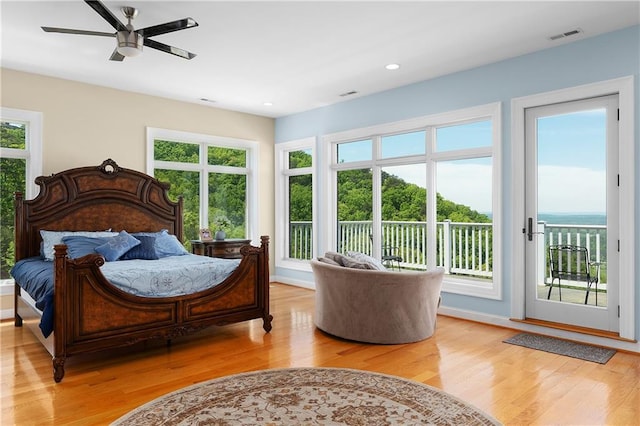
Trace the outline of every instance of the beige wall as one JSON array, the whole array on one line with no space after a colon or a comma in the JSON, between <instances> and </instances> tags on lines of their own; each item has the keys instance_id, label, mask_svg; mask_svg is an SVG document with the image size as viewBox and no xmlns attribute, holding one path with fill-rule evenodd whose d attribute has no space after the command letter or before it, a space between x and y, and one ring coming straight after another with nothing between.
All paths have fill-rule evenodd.
<instances>
[{"instance_id":1,"label":"beige wall","mask_svg":"<svg viewBox=\"0 0 640 426\"><path fill-rule=\"evenodd\" d=\"M0 76L1 82L0 100L3 107L41 112L43 116L43 173L46 175L74 167L100 164L105 159L112 158L121 166L146 172L146 126L250 140L259 141L259 235L269 235L273 245L274 223L274 119L161 98L2 68ZM271 270L275 270L272 255Z\"/></svg>"}]
</instances>

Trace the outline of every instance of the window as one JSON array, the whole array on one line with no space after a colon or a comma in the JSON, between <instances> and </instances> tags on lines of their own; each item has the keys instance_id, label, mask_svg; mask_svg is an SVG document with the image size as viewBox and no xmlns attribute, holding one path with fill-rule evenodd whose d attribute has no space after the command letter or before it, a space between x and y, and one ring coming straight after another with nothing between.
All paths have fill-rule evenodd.
<instances>
[{"instance_id":1,"label":"window","mask_svg":"<svg viewBox=\"0 0 640 426\"><path fill-rule=\"evenodd\" d=\"M257 197L255 188L257 187L257 142L160 129L147 128L147 140L149 156L147 168L149 174L155 176L158 180L170 183L169 196L176 201L181 196L184 201L184 229L185 245L190 246L189 240L199 239L199 228L210 228L213 232L217 231L215 223L222 218L226 218L230 224L225 230L227 238L253 238L257 225Z\"/></svg>"},{"instance_id":2,"label":"window","mask_svg":"<svg viewBox=\"0 0 640 426\"><path fill-rule=\"evenodd\" d=\"M276 208L276 233L279 237L276 246L276 265L295 269L310 270L306 261L313 258L315 251L315 229L314 223L315 217L315 200L314 151L315 139L309 138L303 140L276 144L276 168L277 172L276 199L280 201Z\"/></svg>"},{"instance_id":3,"label":"window","mask_svg":"<svg viewBox=\"0 0 640 426\"><path fill-rule=\"evenodd\" d=\"M350 250L365 252L377 258L401 258L400 267L405 270L424 270L439 266L445 268L444 291L496 299L501 297L500 277L499 210L500 160L496 157L500 151L500 104L492 104L473 108L326 136L322 142L328 145L330 170L328 200L335 200L335 206L327 210L327 249L344 252Z\"/></svg>"},{"instance_id":4,"label":"window","mask_svg":"<svg viewBox=\"0 0 640 426\"><path fill-rule=\"evenodd\" d=\"M425 154L425 131L416 131L418 132L405 133L393 135L381 136L381 148L382 158L390 158L402 156Z\"/></svg>"},{"instance_id":5,"label":"window","mask_svg":"<svg viewBox=\"0 0 640 426\"><path fill-rule=\"evenodd\" d=\"M0 114L0 203L1 207L0 220L0 284L9 284L13 282L10 277L9 272L14 263L14 192L22 192L27 200L33 198L37 195L36 177L42 175L41 140L41 113L7 108L2 108Z\"/></svg>"},{"instance_id":6,"label":"window","mask_svg":"<svg viewBox=\"0 0 640 426\"><path fill-rule=\"evenodd\" d=\"M371 160L372 156L372 140L363 140L361 141L346 142L337 146L337 151L338 163L364 161Z\"/></svg>"}]
</instances>

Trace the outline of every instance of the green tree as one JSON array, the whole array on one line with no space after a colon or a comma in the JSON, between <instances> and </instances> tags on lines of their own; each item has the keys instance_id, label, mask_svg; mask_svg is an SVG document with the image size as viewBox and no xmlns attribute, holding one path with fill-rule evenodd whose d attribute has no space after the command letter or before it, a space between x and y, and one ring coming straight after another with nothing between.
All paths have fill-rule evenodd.
<instances>
[{"instance_id":1,"label":"green tree","mask_svg":"<svg viewBox=\"0 0 640 426\"><path fill-rule=\"evenodd\" d=\"M214 217L222 215L227 217L231 222L231 226L226 232L227 236L231 238L245 238L246 204L246 175L242 174L209 173L209 217L212 221Z\"/></svg>"},{"instance_id":2,"label":"green tree","mask_svg":"<svg viewBox=\"0 0 640 426\"><path fill-rule=\"evenodd\" d=\"M244 238L246 226L246 175L242 174L218 173L208 173L209 201L208 212L210 220L217 216L222 215L226 216L232 223L231 227L226 231L228 237L235 238ZM184 218L185 240L197 239L200 225L199 220L200 203L199 180L201 175L197 172L161 169L155 169L155 176L161 181L167 182L171 185L169 194L172 199L177 200L178 196L182 196L184 200ZM200 146L196 144L158 140L154 141L154 160L169 161L196 164L200 162ZM235 167L246 167L246 150L221 147L207 147L207 164Z\"/></svg>"},{"instance_id":3,"label":"green tree","mask_svg":"<svg viewBox=\"0 0 640 426\"><path fill-rule=\"evenodd\" d=\"M468 223L472 222L479 223L487 223L492 222L490 218L484 214L478 212L465 205L455 203L445 199L439 193L436 194L437 204L437 221L443 221L447 218L453 222L463 222Z\"/></svg>"},{"instance_id":4,"label":"green tree","mask_svg":"<svg viewBox=\"0 0 640 426\"><path fill-rule=\"evenodd\" d=\"M426 189L422 188L417 185L407 183L402 179L394 175L382 171L382 220L387 221L426 221Z\"/></svg>"},{"instance_id":5,"label":"green tree","mask_svg":"<svg viewBox=\"0 0 640 426\"><path fill-rule=\"evenodd\" d=\"M311 154L305 151L290 151L289 154L289 169L294 169L298 168L311 167L312 165L312 158Z\"/></svg>"},{"instance_id":6,"label":"green tree","mask_svg":"<svg viewBox=\"0 0 640 426\"><path fill-rule=\"evenodd\" d=\"M289 177L289 216L291 221L312 221L313 194L312 189L312 174L305 174ZM289 169L303 168L312 166L312 158L311 154L305 151L291 151L289 154Z\"/></svg>"},{"instance_id":7,"label":"green tree","mask_svg":"<svg viewBox=\"0 0 640 426\"><path fill-rule=\"evenodd\" d=\"M236 149L210 146L208 149L208 164L213 165L218 165L240 167L246 167L246 151L243 149Z\"/></svg>"},{"instance_id":8,"label":"green tree","mask_svg":"<svg viewBox=\"0 0 640 426\"><path fill-rule=\"evenodd\" d=\"M313 203L312 180L311 175L299 175L289 177L289 190L290 198L289 209L290 221L312 221L312 207Z\"/></svg>"},{"instance_id":9,"label":"green tree","mask_svg":"<svg viewBox=\"0 0 640 426\"><path fill-rule=\"evenodd\" d=\"M162 161L171 161L189 163L199 163L199 145L186 143L158 140L154 140L154 159Z\"/></svg>"},{"instance_id":10,"label":"green tree","mask_svg":"<svg viewBox=\"0 0 640 426\"><path fill-rule=\"evenodd\" d=\"M338 172L338 221L368 221L372 220L372 173L370 169L343 170Z\"/></svg>"},{"instance_id":11,"label":"green tree","mask_svg":"<svg viewBox=\"0 0 640 426\"><path fill-rule=\"evenodd\" d=\"M382 172L382 220L389 221L426 221L426 189L412 183L408 183L398 176ZM338 221L364 221L372 219L372 173L370 169L359 169L338 172ZM448 200L438 193L436 197L437 221L448 219L454 222L468 222L488 223L492 221L489 217L472 209L465 205ZM305 206L304 201L296 199L297 194L290 194L291 204Z\"/></svg>"},{"instance_id":12,"label":"green tree","mask_svg":"<svg viewBox=\"0 0 640 426\"><path fill-rule=\"evenodd\" d=\"M169 198L176 202L181 195L183 198L183 219L184 237L188 249L189 247L188 240L195 239L199 239L199 207L200 203L199 196L199 172L159 169L155 169L154 174L157 179L162 182L166 182L170 184L169 193Z\"/></svg>"},{"instance_id":13,"label":"green tree","mask_svg":"<svg viewBox=\"0 0 640 426\"><path fill-rule=\"evenodd\" d=\"M19 191L24 193L26 186L26 161L22 159L0 158L0 279L10 278L9 272L15 261L14 224L14 192ZM0 125L0 145L4 148L24 149L26 145L25 125L16 125L2 121Z\"/></svg>"}]
</instances>

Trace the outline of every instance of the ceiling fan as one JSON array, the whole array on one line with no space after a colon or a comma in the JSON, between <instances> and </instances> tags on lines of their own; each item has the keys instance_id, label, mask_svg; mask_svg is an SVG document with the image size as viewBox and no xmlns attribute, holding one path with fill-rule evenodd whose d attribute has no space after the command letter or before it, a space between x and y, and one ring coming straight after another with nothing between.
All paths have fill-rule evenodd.
<instances>
[{"instance_id":1,"label":"ceiling fan","mask_svg":"<svg viewBox=\"0 0 640 426\"><path fill-rule=\"evenodd\" d=\"M162 24L135 30L131 23L138 13L136 8L126 6L120 9L129 22L125 25L109 11L100 0L84 0L91 7L117 31L112 33L84 30L50 27L40 27L46 32L115 37L117 41L117 46L109 59L113 61L123 61L125 57L136 56L142 52L143 45L155 49L190 60L197 55L183 49L167 45L150 39L150 37L199 26L197 22L190 17Z\"/></svg>"}]
</instances>

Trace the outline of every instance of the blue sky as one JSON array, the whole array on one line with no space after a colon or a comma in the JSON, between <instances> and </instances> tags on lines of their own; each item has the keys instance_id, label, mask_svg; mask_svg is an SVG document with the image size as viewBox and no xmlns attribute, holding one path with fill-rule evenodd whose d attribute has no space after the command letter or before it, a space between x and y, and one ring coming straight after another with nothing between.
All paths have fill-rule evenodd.
<instances>
[{"instance_id":1,"label":"blue sky","mask_svg":"<svg viewBox=\"0 0 640 426\"><path fill-rule=\"evenodd\" d=\"M538 211L549 213L604 213L606 209L606 111L602 109L541 118L538 123Z\"/></svg>"}]
</instances>

